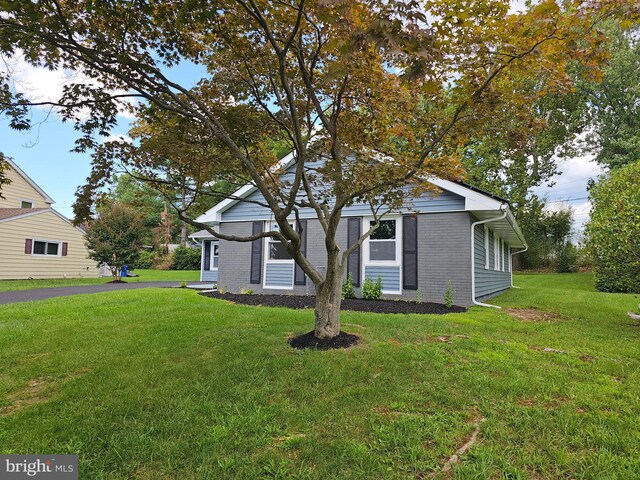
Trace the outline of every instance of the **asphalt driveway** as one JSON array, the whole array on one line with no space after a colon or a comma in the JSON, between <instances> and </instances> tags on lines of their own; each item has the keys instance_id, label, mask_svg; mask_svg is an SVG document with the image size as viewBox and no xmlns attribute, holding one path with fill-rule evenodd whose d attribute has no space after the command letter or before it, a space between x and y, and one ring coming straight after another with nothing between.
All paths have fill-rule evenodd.
<instances>
[{"instance_id":1,"label":"asphalt driveway","mask_svg":"<svg viewBox=\"0 0 640 480\"><path fill-rule=\"evenodd\" d=\"M0 292L0 305L14 303L42 300L51 298L68 296L82 294L89 294L112 291L160 287L172 287L180 285L180 282L172 281L161 281L157 282L140 282L121 284L109 284L109 283L93 285L45 288ZM188 286L197 285L201 282L188 282Z\"/></svg>"}]
</instances>

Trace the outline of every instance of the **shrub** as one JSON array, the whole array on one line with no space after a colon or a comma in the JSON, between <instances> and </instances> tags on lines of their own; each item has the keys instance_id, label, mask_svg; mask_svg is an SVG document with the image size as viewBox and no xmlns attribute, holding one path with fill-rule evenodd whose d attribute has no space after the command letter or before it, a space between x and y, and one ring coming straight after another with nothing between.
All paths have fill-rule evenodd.
<instances>
[{"instance_id":1,"label":"shrub","mask_svg":"<svg viewBox=\"0 0 640 480\"><path fill-rule=\"evenodd\" d=\"M353 281L353 277L351 273L349 273L346 280L342 286L342 299L355 299L355 289Z\"/></svg>"},{"instance_id":2,"label":"shrub","mask_svg":"<svg viewBox=\"0 0 640 480\"><path fill-rule=\"evenodd\" d=\"M149 269L153 268L154 254L152 250L141 250L139 257L132 267L135 269Z\"/></svg>"},{"instance_id":3,"label":"shrub","mask_svg":"<svg viewBox=\"0 0 640 480\"><path fill-rule=\"evenodd\" d=\"M180 246L173 251L173 258L171 266L171 270L199 270L201 261L201 248L189 248Z\"/></svg>"},{"instance_id":4,"label":"shrub","mask_svg":"<svg viewBox=\"0 0 640 480\"><path fill-rule=\"evenodd\" d=\"M252 295L254 292L254 290L252 289L241 289L240 293L246 295Z\"/></svg>"},{"instance_id":5,"label":"shrub","mask_svg":"<svg viewBox=\"0 0 640 480\"><path fill-rule=\"evenodd\" d=\"M120 271L124 265L135 265L142 248L142 240L144 233L144 226L141 216L132 209L122 204L111 202L103 205L98 211L97 218L89 223L85 236L85 242L90 252L89 257L100 264L105 263L110 267L112 275L115 280L121 280Z\"/></svg>"},{"instance_id":6,"label":"shrub","mask_svg":"<svg viewBox=\"0 0 640 480\"><path fill-rule=\"evenodd\" d=\"M596 287L599 291L630 293L640 293L640 231L640 161L612 171L607 177L602 177L590 188L590 198L593 205L590 220L586 228L587 248L593 259L596 279Z\"/></svg>"},{"instance_id":7,"label":"shrub","mask_svg":"<svg viewBox=\"0 0 640 480\"><path fill-rule=\"evenodd\" d=\"M362 295L364 299L371 300L377 300L381 297L382 291L382 279L379 275L376 281L375 281L370 278L365 279L362 288Z\"/></svg>"},{"instance_id":8,"label":"shrub","mask_svg":"<svg viewBox=\"0 0 640 480\"><path fill-rule=\"evenodd\" d=\"M556 271L558 273L569 273L577 271L577 266L578 254L577 250L573 244L568 242L560 249L557 262Z\"/></svg>"},{"instance_id":9,"label":"shrub","mask_svg":"<svg viewBox=\"0 0 640 480\"><path fill-rule=\"evenodd\" d=\"M452 308L454 301L454 291L452 287L451 280L447 280L447 286L444 293L444 303L447 308Z\"/></svg>"}]
</instances>

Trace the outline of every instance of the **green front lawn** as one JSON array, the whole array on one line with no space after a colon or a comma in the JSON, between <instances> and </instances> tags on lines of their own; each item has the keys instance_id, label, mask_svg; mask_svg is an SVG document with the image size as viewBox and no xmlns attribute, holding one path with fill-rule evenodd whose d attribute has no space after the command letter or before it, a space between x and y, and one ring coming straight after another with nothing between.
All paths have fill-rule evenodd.
<instances>
[{"instance_id":1,"label":"green front lawn","mask_svg":"<svg viewBox=\"0 0 640 480\"><path fill-rule=\"evenodd\" d=\"M343 313L343 329L361 335L363 344L345 351L293 351L285 341L289 335L310 330L313 312L234 305L178 289L153 289L61 298L35 303L0 306L0 453L79 453L81 479L217 479L221 478L410 479L447 478L438 470L469 437L482 417L478 439L454 469L456 478L627 479L640 478L640 329L624 313L640 302L638 296L595 293L587 275L520 275L515 282L523 287L493 300L505 306L536 307L562 316L540 322L518 320L497 309L474 308L469 313L440 316Z\"/></svg>"},{"instance_id":2,"label":"green front lawn","mask_svg":"<svg viewBox=\"0 0 640 480\"><path fill-rule=\"evenodd\" d=\"M5 291L71 286L100 284L109 282L113 279L109 277L96 278L48 279L22 280L0 280L0 292ZM132 272L140 276L125 279L129 282L172 281L200 281L200 271L196 270L187 270L183 271L179 270L136 270Z\"/></svg>"}]
</instances>

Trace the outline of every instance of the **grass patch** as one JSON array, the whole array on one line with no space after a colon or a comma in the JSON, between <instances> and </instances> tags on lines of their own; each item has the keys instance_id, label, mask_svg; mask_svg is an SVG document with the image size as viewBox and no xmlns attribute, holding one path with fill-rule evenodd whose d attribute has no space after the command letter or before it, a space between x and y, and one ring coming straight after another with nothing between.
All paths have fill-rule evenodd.
<instances>
[{"instance_id":1,"label":"grass patch","mask_svg":"<svg viewBox=\"0 0 640 480\"><path fill-rule=\"evenodd\" d=\"M26 290L31 289L73 286L103 284L113 280L110 276L100 278L80 278L58 279L9 280L0 280L0 292L5 291ZM200 271L162 270L137 270L132 273L138 274L139 277L126 278L127 282L175 281L200 281Z\"/></svg>"},{"instance_id":2,"label":"grass patch","mask_svg":"<svg viewBox=\"0 0 640 480\"><path fill-rule=\"evenodd\" d=\"M594 293L587 275L518 275L516 283L524 288L510 291L493 301L512 308L534 308L563 317L558 322L525 322L494 309L474 308L467 313L438 316L343 312L344 329L363 338L360 344L346 350L296 351L287 344L287 337L310 330L313 311L235 305L178 289L117 292L0 306L0 410L29 397L30 381L47 379L38 399L0 417L0 451L7 453L79 453L81 478L99 479L230 478L375 479L456 478L638 478L640 470L640 348L640 329L625 314L640 301L634 295ZM447 461L472 438L479 427L475 440L448 474L440 471ZM567 353L544 352L541 347Z\"/></svg>"}]
</instances>

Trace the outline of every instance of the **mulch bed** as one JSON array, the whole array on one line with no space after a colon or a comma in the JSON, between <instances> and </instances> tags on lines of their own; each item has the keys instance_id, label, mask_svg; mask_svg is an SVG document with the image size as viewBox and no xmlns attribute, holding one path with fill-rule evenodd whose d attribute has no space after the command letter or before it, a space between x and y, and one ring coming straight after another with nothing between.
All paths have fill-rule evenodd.
<instances>
[{"instance_id":1,"label":"mulch bed","mask_svg":"<svg viewBox=\"0 0 640 480\"><path fill-rule=\"evenodd\" d=\"M442 304L427 302L422 303L399 300L384 300L344 299L341 305L342 310L365 312L408 314L412 313L423 314L437 314L460 313L467 311L464 307L453 306L449 308ZM200 295L246 305L280 307L298 309L315 308L315 296L258 294L239 294L212 292L202 292Z\"/></svg>"},{"instance_id":2,"label":"mulch bed","mask_svg":"<svg viewBox=\"0 0 640 480\"><path fill-rule=\"evenodd\" d=\"M357 344L359 340L358 336L344 332L340 332L336 337L329 339L319 339L315 337L313 330L309 332L289 339L289 343L291 347L302 350L308 348L310 349L323 350L347 348Z\"/></svg>"},{"instance_id":3,"label":"mulch bed","mask_svg":"<svg viewBox=\"0 0 640 480\"><path fill-rule=\"evenodd\" d=\"M123 280L113 280L106 283L113 284L124 284L129 283Z\"/></svg>"}]
</instances>

